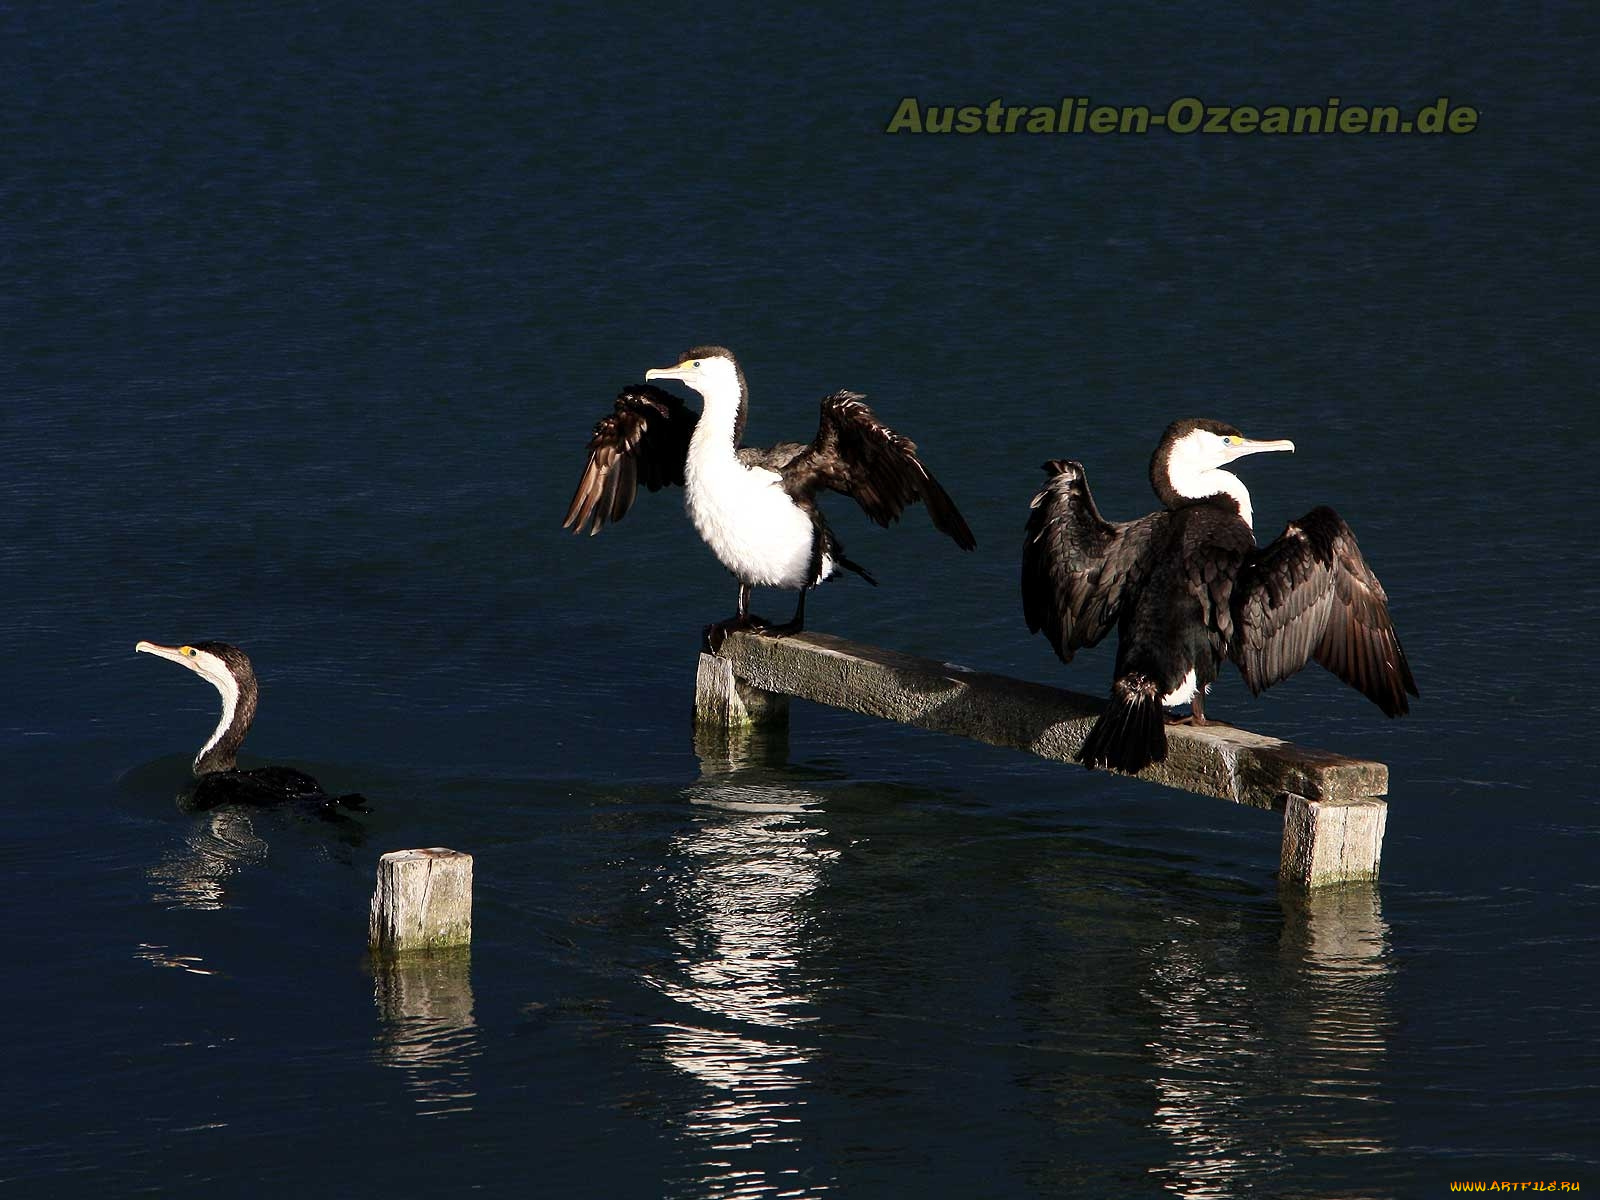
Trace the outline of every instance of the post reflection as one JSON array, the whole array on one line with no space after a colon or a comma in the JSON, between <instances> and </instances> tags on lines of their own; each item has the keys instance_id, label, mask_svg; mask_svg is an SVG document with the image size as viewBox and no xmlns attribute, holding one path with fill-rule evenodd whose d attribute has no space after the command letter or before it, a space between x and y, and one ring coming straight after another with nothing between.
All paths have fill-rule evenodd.
<instances>
[{"instance_id":1,"label":"post reflection","mask_svg":"<svg viewBox=\"0 0 1600 1200\"><path fill-rule=\"evenodd\" d=\"M1393 1023L1390 1001L1389 928L1382 918L1376 884L1364 883L1330 888L1284 901L1285 919L1279 947L1286 962L1297 967L1307 1000L1294 1008L1294 1041L1305 1050L1307 1118L1298 1131L1298 1143L1313 1150L1341 1154L1380 1154L1392 1148L1374 1128L1374 1104L1387 1104L1374 1088ZM1325 1120L1325 1115L1338 1112L1342 1120Z\"/></svg>"},{"instance_id":2,"label":"post reflection","mask_svg":"<svg viewBox=\"0 0 1600 1200\"><path fill-rule=\"evenodd\" d=\"M786 721L768 725L730 728L695 725L693 742L701 773L700 788L720 782L782 783L789 754L789 729Z\"/></svg>"},{"instance_id":3,"label":"post reflection","mask_svg":"<svg viewBox=\"0 0 1600 1200\"><path fill-rule=\"evenodd\" d=\"M1172 1157L1155 1173L1170 1193L1193 1199L1254 1194L1294 1176L1294 1162L1304 1154L1345 1156L1384 1153L1375 1083L1391 1025L1387 928L1379 914L1376 887L1364 885L1284 899L1276 971L1262 968L1239 943L1245 931L1205 927L1189 917L1170 917L1171 935L1155 947L1151 978L1144 992L1156 1011L1158 1032L1150 1046L1157 1097L1151 1127L1169 1143Z\"/></svg>"},{"instance_id":4,"label":"post reflection","mask_svg":"<svg viewBox=\"0 0 1600 1200\"><path fill-rule=\"evenodd\" d=\"M470 1064L480 1053L470 976L470 954L465 948L455 951L410 953L373 960L374 998L381 1022L376 1038L378 1061L403 1073L421 1116L431 1116L470 1111L475 1093Z\"/></svg>"},{"instance_id":5,"label":"post reflection","mask_svg":"<svg viewBox=\"0 0 1600 1200\"><path fill-rule=\"evenodd\" d=\"M781 1151L801 1143L808 1082L803 1070L814 1053L798 1032L813 1020L819 982L808 965L821 944L811 907L837 854L813 819L822 795L775 778L786 748L786 734L696 737L703 778L685 794L705 811L672 844L671 922L667 931L675 950L671 967L646 978L651 985L682 1006L683 1019L657 1026L665 1062L703 1086L703 1100L680 1115L683 1132L701 1147L693 1194L712 1197L816 1196Z\"/></svg>"}]
</instances>

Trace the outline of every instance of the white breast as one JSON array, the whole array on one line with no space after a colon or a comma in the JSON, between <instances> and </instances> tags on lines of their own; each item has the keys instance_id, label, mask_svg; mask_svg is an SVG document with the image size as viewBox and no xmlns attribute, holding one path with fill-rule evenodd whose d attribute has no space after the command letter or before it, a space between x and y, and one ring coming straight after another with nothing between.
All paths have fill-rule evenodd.
<instances>
[{"instance_id":1,"label":"white breast","mask_svg":"<svg viewBox=\"0 0 1600 1200\"><path fill-rule=\"evenodd\" d=\"M685 468L686 507L696 528L721 562L742 581L753 585L797 589L815 582L810 576L814 532L810 518L782 489L780 475L767 469L746 467L733 452L731 442L719 446L710 439L701 439L697 429Z\"/></svg>"}]
</instances>

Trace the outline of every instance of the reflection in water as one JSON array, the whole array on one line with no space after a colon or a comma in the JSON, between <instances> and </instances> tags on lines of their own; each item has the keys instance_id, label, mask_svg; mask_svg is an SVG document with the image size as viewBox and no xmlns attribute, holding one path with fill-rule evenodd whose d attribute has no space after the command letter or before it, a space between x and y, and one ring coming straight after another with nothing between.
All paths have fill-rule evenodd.
<instances>
[{"instance_id":1,"label":"reflection in water","mask_svg":"<svg viewBox=\"0 0 1600 1200\"><path fill-rule=\"evenodd\" d=\"M1383 1153L1387 1148L1375 1131L1375 1083L1391 1021L1388 1002L1387 928L1379 915L1376 887L1359 884L1285 900L1279 978L1239 961L1239 938L1215 942L1216 932L1189 918L1174 917L1172 936L1154 950L1156 961L1145 995L1155 1007L1160 1029L1152 1045L1157 1100L1152 1127L1170 1143L1174 1156L1156 1173L1170 1192L1187 1198L1228 1197L1261 1190L1271 1176L1292 1177L1295 1151L1343 1156Z\"/></svg>"},{"instance_id":2,"label":"reflection in water","mask_svg":"<svg viewBox=\"0 0 1600 1200\"><path fill-rule=\"evenodd\" d=\"M216 971L199 966L204 960L199 956L179 953L167 947L149 943L140 943L135 950L134 958L158 966L183 970L188 973L205 976L217 975Z\"/></svg>"},{"instance_id":3,"label":"reflection in water","mask_svg":"<svg viewBox=\"0 0 1600 1200\"><path fill-rule=\"evenodd\" d=\"M469 951L464 948L452 951L407 953L373 960L374 998L381 1019L376 1048L380 1063L403 1071L418 1106L419 1115L432 1116L471 1110L475 1091L469 1065L481 1052L473 1009Z\"/></svg>"},{"instance_id":4,"label":"reflection in water","mask_svg":"<svg viewBox=\"0 0 1600 1200\"><path fill-rule=\"evenodd\" d=\"M1293 1031L1307 1065L1304 1095L1345 1104L1352 1115L1370 1116L1369 1105L1384 1102L1374 1089L1392 1020L1388 1004L1390 966L1387 953L1388 927L1380 915L1377 887L1372 884L1351 884L1286 901L1281 948L1286 959L1299 966L1307 1000L1294 1010L1302 1025ZM1385 1153L1390 1149L1363 1121L1307 1121L1299 1132L1300 1145L1341 1154Z\"/></svg>"},{"instance_id":5,"label":"reflection in water","mask_svg":"<svg viewBox=\"0 0 1600 1200\"><path fill-rule=\"evenodd\" d=\"M767 782L781 784L789 753L789 728L787 722L777 722L769 725L728 728L697 724L694 731L694 750L700 762L702 791L707 784L723 781Z\"/></svg>"},{"instance_id":6,"label":"reflection in water","mask_svg":"<svg viewBox=\"0 0 1600 1200\"><path fill-rule=\"evenodd\" d=\"M154 903L171 909L216 910L227 907L229 888L243 872L266 863L269 853L268 836L277 841L287 830L306 829L319 857L349 865L365 834L364 824L341 812L325 812L315 806L252 806L230 804L209 808L195 808L192 777L176 795L171 790L176 761L170 757L127 770L118 785L145 802L168 797L182 815L182 844L165 850L160 861L145 869ZM184 774L188 775L188 760L181 760Z\"/></svg>"},{"instance_id":7,"label":"reflection in water","mask_svg":"<svg viewBox=\"0 0 1600 1200\"><path fill-rule=\"evenodd\" d=\"M183 846L168 853L162 861L148 869L153 899L166 907L210 910L224 907L227 881L243 869L265 861L268 846L256 833L247 810L230 807L216 809L194 820L185 831Z\"/></svg>"},{"instance_id":8,"label":"reflection in water","mask_svg":"<svg viewBox=\"0 0 1600 1200\"><path fill-rule=\"evenodd\" d=\"M706 1087L705 1101L681 1116L684 1131L703 1147L693 1194L707 1197L811 1196L826 1190L800 1179L798 1170L750 1152L799 1144L807 1081L801 1072L813 1052L796 1033L815 1018L816 985L805 964L818 945L809 905L838 853L825 844L827 834L807 819L822 799L820 794L762 779L780 758L778 740L746 735L729 746L725 739L696 741L703 758L703 780L686 792L692 803L717 809L674 840L670 852L679 868L671 885L675 921L668 931L675 948L673 971L648 980L664 994L684 1006L686 1020L659 1025L665 1061Z\"/></svg>"}]
</instances>

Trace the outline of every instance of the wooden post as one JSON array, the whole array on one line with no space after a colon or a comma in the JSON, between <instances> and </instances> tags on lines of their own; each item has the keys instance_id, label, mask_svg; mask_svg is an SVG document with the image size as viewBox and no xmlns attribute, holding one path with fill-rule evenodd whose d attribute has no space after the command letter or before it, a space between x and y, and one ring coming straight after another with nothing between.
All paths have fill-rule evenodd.
<instances>
[{"instance_id":1,"label":"wooden post","mask_svg":"<svg viewBox=\"0 0 1600 1200\"><path fill-rule=\"evenodd\" d=\"M1387 804L1377 797L1342 801L1312 801L1291 793L1286 799L1279 877L1282 884L1305 889L1338 883L1378 878L1383 838L1386 826Z\"/></svg>"},{"instance_id":2,"label":"wooden post","mask_svg":"<svg viewBox=\"0 0 1600 1200\"><path fill-rule=\"evenodd\" d=\"M385 853L378 862L377 883L370 908L369 945L378 953L441 949L469 945L471 937L472 856L461 852L438 847Z\"/></svg>"},{"instance_id":3,"label":"wooden post","mask_svg":"<svg viewBox=\"0 0 1600 1200\"><path fill-rule=\"evenodd\" d=\"M697 724L728 728L785 723L788 717L789 695L766 691L743 682L735 676L733 665L729 659L703 652L699 658L696 686L695 714Z\"/></svg>"}]
</instances>

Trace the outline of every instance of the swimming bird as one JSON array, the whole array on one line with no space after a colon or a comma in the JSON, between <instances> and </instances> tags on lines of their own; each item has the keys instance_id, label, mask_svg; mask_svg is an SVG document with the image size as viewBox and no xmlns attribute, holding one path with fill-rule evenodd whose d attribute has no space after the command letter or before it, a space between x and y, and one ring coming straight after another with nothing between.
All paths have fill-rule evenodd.
<instances>
[{"instance_id":1,"label":"swimming bird","mask_svg":"<svg viewBox=\"0 0 1600 1200\"><path fill-rule=\"evenodd\" d=\"M683 485L687 510L699 534L740 583L736 616L706 628L706 646L714 652L728 632L747 628L785 635L803 629L806 592L844 568L875 584L872 574L849 558L816 504L819 491L832 490L853 497L871 520L887 527L913 502L924 502L935 526L967 551L976 547L973 534L944 489L921 462L914 443L885 426L857 393L841 390L822 399L818 432L811 443L784 442L763 450L742 446L749 396L744 374L730 350L713 345L691 349L676 366L646 371L646 383L623 389L612 413L598 421L588 447L589 457L563 526L592 534L628 513L641 483L652 492L668 485ZM793 620L777 627L749 613L750 591L756 585L800 592ZM704 404L698 415L649 381L678 380L701 394Z\"/></svg>"},{"instance_id":2,"label":"swimming bird","mask_svg":"<svg viewBox=\"0 0 1600 1200\"><path fill-rule=\"evenodd\" d=\"M1290 440L1251 440L1221 421L1189 418L1168 426L1150 462L1150 481L1164 509L1133 521L1114 524L1100 517L1080 462L1054 460L1043 465L1050 479L1032 500L1022 562L1023 610L1030 632L1043 631L1064 663L1117 627L1118 647L1109 706L1094 725L1077 758L1085 764L1135 772L1167 755L1164 708L1190 704L1189 724L1206 725L1203 698L1224 660L1235 662L1254 695L1316 661L1395 718L1409 711L1406 695L1419 693L1390 617L1385 590L1364 560L1351 529L1331 508L1320 506L1293 522L1269 546L1256 546L1251 499L1241 479L1221 467L1245 455L1295 449Z\"/></svg>"},{"instance_id":3,"label":"swimming bird","mask_svg":"<svg viewBox=\"0 0 1600 1200\"><path fill-rule=\"evenodd\" d=\"M174 647L140 640L135 649L183 665L211 683L221 695L222 711L218 726L192 762L197 782L185 799L186 806L204 810L222 804L268 805L289 802L316 807L330 814L338 808L361 809L366 800L358 794L329 796L313 777L292 768L272 766L244 770L237 767L236 756L258 709L259 689L249 657L238 647L219 641L203 641Z\"/></svg>"}]
</instances>

